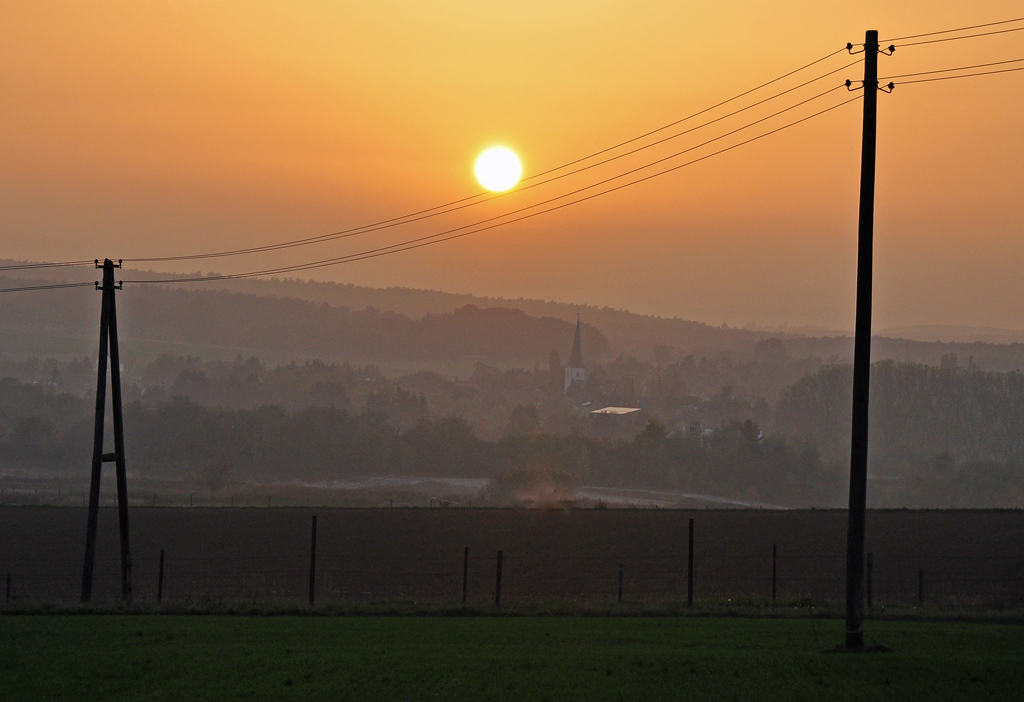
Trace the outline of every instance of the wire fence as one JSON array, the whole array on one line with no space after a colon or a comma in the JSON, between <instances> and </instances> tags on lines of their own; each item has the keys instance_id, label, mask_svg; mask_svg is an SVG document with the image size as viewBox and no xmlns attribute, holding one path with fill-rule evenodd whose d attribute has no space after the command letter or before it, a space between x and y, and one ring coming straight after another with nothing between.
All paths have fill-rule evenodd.
<instances>
[{"instance_id":1,"label":"wire fence","mask_svg":"<svg viewBox=\"0 0 1024 702\"><path fill-rule=\"evenodd\" d=\"M317 554L313 579L316 603L399 601L446 603L462 601L493 604L499 591L502 602L685 602L691 585L696 600L841 600L844 594L845 556L837 553L803 553L781 544L756 552L727 553L702 551L698 541L694 548L692 575L688 566L689 554L646 552L571 557L526 549L503 550L500 577L497 552L467 553L469 547L431 550L414 554L391 555L386 547L374 555ZM223 556L199 556L169 551L134 555L132 566L133 600L146 603L241 601L260 603L304 602L310 594L311 551L308 547L293 553ZM872 552L868 560L869 597L874 607L890 605L1019 607L1024 605L1024 555L990 556L911 556ZM81 559L0 557L0 573L6 575L6 605L77 602L81 591ZM93 601L118 601L121 593L120 558L101 558L96 561Z\"/></svg>"}]
</instances>

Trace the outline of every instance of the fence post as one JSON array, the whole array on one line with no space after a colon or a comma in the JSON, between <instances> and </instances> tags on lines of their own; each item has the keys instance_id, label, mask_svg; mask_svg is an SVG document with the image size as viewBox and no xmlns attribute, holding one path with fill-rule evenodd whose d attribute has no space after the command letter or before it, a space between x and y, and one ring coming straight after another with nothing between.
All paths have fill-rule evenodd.
<instances>
[{"instance_id":1,"label":"fence post","mask_svg":"<svg viewBox=\"0 0 1024 702\"><path fill-rule=\"evenodd\" d=\"M157 600L158 604L162 603L163 586L164 578L164 560L165 552L163 548L160 551L158 575L158 581Z\"/></svg>"},{"instance_id":2,"label":"fence post","mask_svg":"<svg viewBox=\"0 0 1024 702\"><path fill-rule=\"evenodd\" d=\"M496 572L495 606L499 608L500 604L502 577L502 571L503 553L502 549L497 551Z\"/></svg>"},{"instance_id":3,"label":"fence post","mask_svg":"<svg viewBox=\"0 0 1024 702\"><path fill-rule=\"evenodd\" d=\"M694 555L694 519L690 518L688 524L688 556L687 579L687 607L692 609L693 601L693 577Z\"/></svg>"},{"instance_id":4,"label":"fence post","mask_svg":"<svg viewBox=\"0 0 1024 702\"><path fill-rule=\"evenodd\" d=\"M313 515L312 518L311 544L309 582L309 602L310 606L314 606L315 596L315 580L316 558L317 519L317 515Z\"/></svg>"},{"instance_id":5,"label":"fence post","mask_svg":"<svg viewBox=\"0 0 1024 702\"><path fill-rule=\"evenodd\" d=\"M618 563L618 603L622 604L623 598L624 572L622 563Z\"/></svg>"},{"instance_id":6,"label":"fence post","mask_svg":"<svg viewBox=\"0 0 1024 702\"><path fill-rule=\"evenodd\" d=\"M918 580L918 596L919 606L923 606L924 588L924 569L919 567Z\"/></svg>"},{"instance_id":7,"label":"fence post","mask_svg":"<svg viewBox=\"0 0 1024 702\"><path fill-rule=\"evenodd\" d=\"M462 601L464 605L467 601L468 569L469 549L467 545L464 549L463 570L462 593Z\"/></svg>"},{"instance_id":8,"label":"fence post","mask_svg":"<svg viewBox=\"0 0 1024 702\"><path fill-rule=\"evenodd\" d=\"M777 544L773 543L772 556L772 601L777 601Z\"/></svg>"},{"instance_id":9,"label":"fence post","mask_svg":"<svg viewBox=\"0 0 1024 702\"><path fill-rule=\"evenodd\" d=\"M866 589L867 605L869 609L873 609L873 585L872 581L873 571L873 552L868 552L866 556Z\"/></svg>"}]
</instances>

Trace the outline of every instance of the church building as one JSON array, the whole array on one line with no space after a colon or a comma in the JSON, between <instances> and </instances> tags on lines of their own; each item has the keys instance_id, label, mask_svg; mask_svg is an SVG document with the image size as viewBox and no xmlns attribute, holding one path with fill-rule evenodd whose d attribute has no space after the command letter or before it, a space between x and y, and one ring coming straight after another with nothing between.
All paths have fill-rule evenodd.
<instances>
[{"instance_id":1,"label":"church building","mask_svg":"<svg viewBox=\"0 0 1024 702\"><path fill-rule=\"evenodd\" d=\"M565 370L565 378L564 391L567 393L574 382L583 385L586 379L586 373L583 360L581 346L581 330L580 321L578 315L571 355Z\"/></svg>"}]
</instances>

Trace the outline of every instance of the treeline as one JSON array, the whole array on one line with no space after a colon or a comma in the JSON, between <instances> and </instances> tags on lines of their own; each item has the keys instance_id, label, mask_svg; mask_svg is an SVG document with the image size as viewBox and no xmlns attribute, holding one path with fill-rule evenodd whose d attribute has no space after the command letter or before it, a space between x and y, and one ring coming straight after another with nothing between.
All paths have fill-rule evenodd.
<instances>
[{"instance_id":1,"label":"treeline","mask_svg":"<svg viewBox=\"0 0 1024 702\"><path fill-rule=\"evenodd\" d=\"M824 460L811 441L764 435L753 421L730 422L712 431L669 432L655 419L630 440L599 439L582 435L515 434L496 441L481 440L467 423L457 418L423 419L402 432L379 413L352 414L336 408L310 408L290 413L276 407L242 410L212 409L178 398L152 407L135 402L125 407L127 454L134 474L198 482L214 494L230 483L273 481L323 481L379 475L488 478L490 497L497 501L522 500L547 494L570 496L574 487L583 484L699 493L787 506L842 506L845 495L847 473L842 462ZM0 464L12 467L58 469L81 475L88 470L93 425L82 400L66 395L54 395L6 381L0 387L8 401L32 403L36 415L19 417L5 408L0 435ZM994 462L959 463L946 454L919 459L900 481L871 485L872 502L877 506L970 507L1024 507L1024 481L1020 470Z\"/></svg>"},{"instance_id":2,"label":"treeline","mask_svg":"<svg viewBox=\"0 0 1024 702\"><path fill-rule=\"evenodd\" d=\"M947 455L955 462L990 461L1024 467L1024 376L1019 372L998 373L981 371L970 362L962 367L955 355L947 355L938 367L885 361L872 365L870 391L870 460L875 467L890 470L923 457ZM851 366L826 366L791 385L783 393L775 412L775 426L781 432L815 442L828 458L848 458L850 444L852 373Z\"/></svg>"},{"instance_id":3,"label":"treeline","mask_svg":"<svg viewBox=\"0 0 1024 702\"><path fill-rule=\"evenodd\" d=\"M125 399L149 405L185 396L202 405L230 409L249 409L276 404L291 412L310 407L335 407L355 413L378 410L404 429L424 415L467 417L481 436L495 440L504 435L515 406L534 404L541 419L537 429L556 434L587 430L586 416L578 410L583 404L639 407L674 430L698 422L707 429L733 419L752 419L771 429L771 400L795 380L820 367L820 361L790 361L778 340L770 339L759 344L754 359L736 363L726 355L696 358L689 356L677 361L643 361L630 357L601 362L588 361L588 383L568 404L563 392L563 355L555 349L546 353L544 365L504 370L479 362L470 376L460 382L426 370L392 379L385 376L378 366L312 361L271 366L252 356L226 361L164 353L144 365L125 358L122 379ZM95 390L94 363L85 357L68 362L34 359L0 359L0 377L11 377L55 391L91 397Z\"/></svg>"},{"instance_id":4,"label":"treeline","mask_svg":"<svg viewBox=\"0 0 1024 702\"><path fill-rule=\"evenodd\" d=\"M752 391L750 387L785 359L785 351L767 341L758 346L758 359L738 364L725 357L682 360L661 365L631 358L591 364L586 387L565 398L561 354L552 351L544 368L502 370L479 363L468 381L455 381L427 371L389 380L377 367L311 362L273 366L240 356L233 361L205 361L196 357L164 354L145 365L127 364L122 373L125 400L153 406L181 396L199 405L225 409L254 409L272 404L291 412L314 407L343 409L352 414L380 413L403 431L424 417L460 416L470 421L479 436L496 440L509 432L516 408L532 408L526 428L532 433L589 433L588 409L606 406L638 407L676 434L693 429L712 430L732 421L754 420L766 434L791 436L815 443L827 460L847 460L849 449L852 368L847 365L815 366L778 390L776 402ZM871 380L871 459L879 465L947 453L956 461L988 460L1017 465L1024 463L1024 376L1019 372L998 373L979 370L971 360L961 365L955 355L946 355L937 366L882 361L873 365ZM41 392L39 403L21 403L25 411L49 407L63 392L90 402L95 389L94 366L85 358L69 362L0 359L0 378L6 378L0 402L17 405L11 398L31 386Z\"/></svg>"},{"instance_id":5,"label":"treeline","mask_svg":"<svg viewBox=\"0 0 1024 702\"><path fill-rule=\"evenodd\" d=\"M826 464L813 444L777 436L765 436L753 421L732 421L708 432L694 430L669 435L661 423L653 420L631 441L599 442L594 445L590 475L596 484L710 494L751 501L790 506L840 506L845 495L845 473L838 463Z\"/></svg>"},{"instance_id":6,"label":"treeline","mask_svg":"<svg viewBox=\"0 0 1024 702\"><path fill-rule=\"evenodd\" d=\"M496 477L529 482L535 469L553 481L585 480L592 484L699 492L784 504L842 504L849 450L851 368L827 365L784 388L777 404L736 396L727 388L707 399L690 393L685 362L653 368L639 361L622 360L598 366L586 391L611 405L635 399L652 421L611 432L592 420L584 397L566 398L561 392L561 361L553 354L546 369L503 371L481 366L469 384L421 373L391 382L368 368L317 364L269 369L232 363L218 381L244 392L279 377L283 386L318 389L320 405L215 407L178 395L185 378L200 376L211 369L170 357L161 371L176 380L132 397L125 410L132 469L194 477L200 470L254 480L383 474ZM1019 373L989 373L947 355L939 367L883 362L872 367L870 495L875 506L1024 506L1024 376ZM10 378L0 381L0 464L23 467L84 469L91 451L91 398L58 392L53 382L28 384Z\"/></svg>"},{"instance_id":7,"label":"treeline","mask_svg":"<svg viewBox=\"0 0 1024 702\"><path fill-rule=\"evenodd\" d=\"M24 384L13 378L0 378L0 463L15 467L66 468L90 459L92 428L88 413L88 404L83 398L66 393L56 393L37 385Z\"/></svg>"},{"instance_id":8,"label":"treeline","mask_svg":"<svg viewBox=\"0 0 1024 702\"><path fill-rule=\"evenodd\" d=\"M333 407L350 411L380 413L400 427L406 427L428 413L428 402L422 391L408 390L383 375L378 367L311 361L270 367L255 358L238 356L232 361L211 360L165 353L145 365L126 362L121 374L124 401L151 406L179 397L188 398L200 405L225 409L251 409L272 405L291 411L314 407ZM91 399L95 391L95 369L86 357L62 363L52 359L0 360L0 376L42 389L51 395L65 393ZM452 395L459 394L457 386L433 374L426 374Z\"/></svg>"},{"instance_id":9,"label":"treeline","mask_svg":"<svg viewBox=\"0 0 1024 702\"><path fill-rule=\"evenodd\" d=\"M317 309L381 310L415 322L428 314L443 319L461 308L520 310L533 319L554 319L570 324L581 311L584 322L601 331L608 348L596 348L585 338L584 347L603 356L631 356L652 360L660 353L678 361L688 355L712 358L724 353L741 362L754 356L758 342L778 336L792 358L817 358L834 364L852 361L853 339L849 335L813 336L803 332L774 333L638 314L612 308L524 299L512 300L407 288L369 288L349 284L285 279L243 279L203 283L200 291L152 285L141 296L139 287L127 289L118 297L130 318L139 313L148 317L131 335L137 340L178 340L177 333L193 342L196 352L214 335L223 339L215 343L248 349L247 353L276 350L295 351L295 359L317 358L382 363L391 356L338 355L335 351L348 350L343 339L339 345L329 341L331 329L320 329ZM33 335L46 346L27 343L22 348L54 348L57 336L86 334L90 340L95 336L97 305L94 295L84 289L74 293L64 291L23 297L0 309L0 330L16 330L21 342ZM872 359L935 364L948 352L975 358L981 368L1000 372L1024 368L1024 343L937 343L875 336L872 342ZM96 270L75 267L45 273L71 281L94 281ZM539 349L539 353L516 353L489 357L541 361L549 348L564 348L572 338ZM42 281L36 272L26 271L0 278L3 287ZM126 269L123 275L138 280L166 279L170 274ZM302 330L304 345L294 345L293 331ZM268 321L264 330L247 322L264 318ZM212 318L220 315L229 323L221 330ZM235 296L225 306L223 298L209 298L223 293ZM474 355L455 345L455 353ZM421 350L445 352L443 346ZM226 307L233 307L232 314L223 315ZM162 315L167 315L167 327L162 326ZM180 277L202 275L196 271Z\"/></svg>"},{"instance_id":10,"label":"treeline","mask_svg":"<svg viewBox=\"0 0 1024 702\"><path fill-rule=\"evenodd\" d=\"M497 441L482 441L467 423L457 418L424 419L402 432L379 413L352 414L338 408L311 408L289 413L276 406L249 410L214 409L178 398L152 407L135 402L125 407L126 451L132 473L197 481L215 493L229 482L264 481L324 481L372 475L397 475L492 478L492 498L521 499L553 482L566 491L583 484L693 491L794 505L834 503L842 482L825 468L813 449L778 437L765 439L752 422L730 424L712 432L669 436L663 425L653 421L631 441L595 439L578 434L560 437L541 434L510 436ZM21 418L0 442L3 464L57 468L80 473L87 470L91 447L91 421L80 414L69 424L77 399L55 395L48 417Z\"/></svg>"},{"instance_id":11,"label":"treeline","mask_svg":"<svg viewBox=\"0 0 1024 702\"><path fill-rule=\"evenodd\" d=\"M515 308L466 306L448 312L413 318L401 313L369 307L359 310L287 297L265 297L224 291L171 288L156 286L131 286L118 293L119 332L133 343L121 342L124 353L142 341L149 348L190 346L199 349L245 349L249 355L264 352L296 359L323 359L364 363L409 362L450 362L473 358L528 362L545 359L551 349L571 346L575 325L559 318L531 316ZM58 304L47 294L16 297L0 306L0 332L15 334L19 343L31 345L32 337L51 348L73 342L84 350L92 345L81 340L97 338L98 304L93 292L84 288L80 291L63 291ZM583 342L592 358L609 354L607 338L593 326L583 323Z\"/></svg>"}]
</instances>

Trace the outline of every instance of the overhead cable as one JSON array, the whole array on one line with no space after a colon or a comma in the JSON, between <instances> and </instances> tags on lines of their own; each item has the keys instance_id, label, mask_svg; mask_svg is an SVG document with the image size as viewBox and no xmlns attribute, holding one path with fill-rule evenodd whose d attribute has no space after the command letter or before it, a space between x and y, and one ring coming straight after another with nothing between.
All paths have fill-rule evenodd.
<instances>
[{"instance_id":1,"label":"overhead cable","mask_svg":"<svg viewBox=\"0 0 1024 702\"><path fill-rule=\"evenodd\" d=\"M70 288L86 287L95 288L96 282L82 282L80 283L74 283L52 284L6 288L0 289L0 293L5 293L29 291L48 290Z\"/></svg>"},{"instance_id":2,"label":"overhead cable","mask_svg":"<svg viewBox=\"0 0 1024 702\"><path fill-rule=\"evenodd\" d=\"M879 40L881 43L899 41L903 40L945 34L959 32L1012 23L1024 22L1024 17L1020 18L1012 19L957 28L919 34L896 37Z\"/></svg>"},{"instance_id":3,"label":"overhead cable","mask_svg":"<svg viewBox=\"0 0 1024 702\"><path fill-rule=\"evenodd\" d=\"M960 67L896 75L879 78L880 81L901 78L952 72L966 70L971 70L979 68L1023 62L1024 58L1019 58L1010 60L964 66Z\"/></svg>"},{"instance_id":4,"label":"overhead cable","mask_svg":"<svg viewBox=\"0 0 1024 702\"><path fill-rule=\"evenodd\" d=\"M1024 70L1024 67L1006 69L965 74L960 75L944 76L897 82L896 85L905 85L919 83L932 82L989 75L1004 73L1015 72Z\"/></svg>"},{"instance_id":5,"label":"overhead cable","mask_svg":"<svg viewBox=\"0 0 1024 702\"><path fill-rule=\"evenodd\" d=\"M845 46L824 56L789 72L702 110L653 130L580 158L557 167L535 174L524 180L541 176L573 165L608 152L665 130L730 103L787 78L845 51ZM822 78L836 71L821 76Z\"/></svg>"},{"instance_id":6,"label":"overhead cable","mask_svg":"<svg viewBox=\"0 0 1024 702\"><path fill-rule=\"evenodd\" d=\"M848 64L810 80L717 118L707 121L683 131L594 163L506 192L493 194L487 198L454 206L449 208L396 222L388 222L378 225L315 236L287 242L214 253L164 257L123 259L132 262L160 262L205 259L274 251L343 239L414 223L492 201L586 171L667 142L729 118L812 84L863 61L860 58Z\"/></svg>"},{"instance_id":7,"label":"overhead cable","mask_svg":"<svg viewBox=\"0 0 1024 702\"><path fill-rule=\"evenodd\" d=\"M560 200L600 186L680 156L715 142L820 98L842 87L836 86L803 101L726 133L649 163L626 171L597 182L551 198L476 222L446 230L429 236L427 238L437 237L471 228Z\"/></svg>"},{"instance_id":8,"label":"overhead cable","mask_svg":"<svg viewBox=\"0 0 1024 702\"><path fill-rule=\"evenodd\" d=\"M67 267L93 265L93 260L82 260L80 261L56 262L24 263L25 264L16 264L0 266L0 271L39 269L62 267Z\"/></svg>"},{"instance_id":9,"label":"overhead cable","mask_svg":"<svg viewBox=\"0 0 1024 702\"><path fill-rule=\"evenodd\" d=\"M1008 33L1024 31L1024 27L1008 29L979 33L961 36L943 38L896 44L897 48L953 41Z\"/></svg>"},{"instance_id":10,"label":"overhead cable","mask_svg":"<svg viewBox=\"0 0 1024 702\"><path fill-rule=\"evenodd\" d=\"M692 160L586 196L542 210L467 231L452 230L405 241L392 245L332 258L306 263L235 274L213 275L202 277L120 281L128 284L202 282L247 278L297 272L393 254L460 238L506 225L572 206L659 177L759 140L820 116L861 99L863 95L859 94L852 98L759 135ZM574 194L594 186L589 186L568 195Z\"/></svg>"},{"instance_id":11,"label":"overhead cable","mask_svg":"<svg viewBox=\"0 0 1024 702\"><path fill-rule=\"evenodd\" d=\"M179 256L124 259L133 262L155 262L212 258L274 250L279 247L286 248L293 245L303 245L324 240L332 240L371 231L388 228L382 225L397 226L427 218L419 216L476 199L489 193L482 192L440 205L401 216L335 232L264 247L256 247L188 256ZM568 167L603 154L672 127L706 113L796 74L843 52L846 48L841 48L789 72L709 107L635 137L548 170L526 177L521 183ZM833 71L814 80L831 75ZM519 188L517 192L526 188Z\"/></svg>"}]
</instances>

